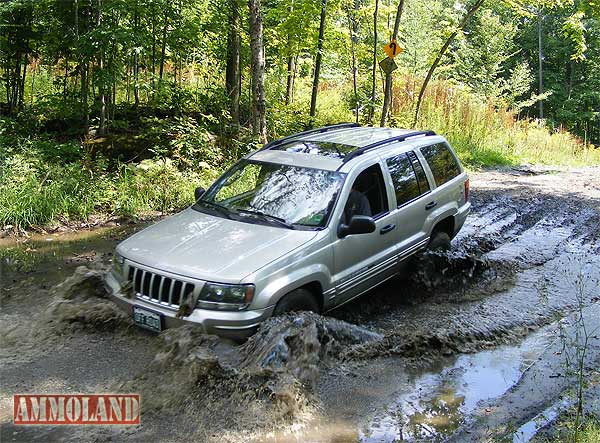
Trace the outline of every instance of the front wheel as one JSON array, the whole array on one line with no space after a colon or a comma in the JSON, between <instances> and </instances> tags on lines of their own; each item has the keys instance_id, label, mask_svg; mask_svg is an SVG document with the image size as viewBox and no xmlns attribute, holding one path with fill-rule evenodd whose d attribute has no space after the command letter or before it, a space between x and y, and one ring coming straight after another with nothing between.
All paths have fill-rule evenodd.
<instances>
[{"instance_id":1,"label":"front wheel","mask_svg":"<svg viewBox=\"0 0 600 443\"><path fill-rule=\"evenodd\" d=\"M306 289L301 288L290 292L281 299L280 299L275 308L273 315L280 315L288 312L309 311L319 313L320 309L318 302L312 293Z\"/></svg>"}]
</instances>

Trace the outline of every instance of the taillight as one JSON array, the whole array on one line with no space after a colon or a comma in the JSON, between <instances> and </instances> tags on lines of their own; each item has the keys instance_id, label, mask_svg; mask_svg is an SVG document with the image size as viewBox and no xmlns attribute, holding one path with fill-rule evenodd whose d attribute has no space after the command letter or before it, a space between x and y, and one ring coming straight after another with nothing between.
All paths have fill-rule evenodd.
<instances>
[{"instance_id":1,"label":"taillight","mask_svg":"<svg viewBox=\"0 0 600 443\"><path fill-rule=\"evenodd\" d=\"M468 178L464 183L464 191L465 201L468 201L469 197L470 189L470 181Z\"/></svg>"}]
</instances>

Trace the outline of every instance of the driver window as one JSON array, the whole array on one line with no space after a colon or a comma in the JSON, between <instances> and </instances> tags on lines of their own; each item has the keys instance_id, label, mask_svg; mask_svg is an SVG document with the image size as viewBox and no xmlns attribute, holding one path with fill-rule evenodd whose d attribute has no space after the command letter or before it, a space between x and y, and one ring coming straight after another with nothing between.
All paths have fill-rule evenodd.
<instances>
[{"instance_id":1,"label":"driver window","mask_svg":"<svg viewBox=\"0 0 600 443\"><path fill-rule=\"evenodd\" d=\"M383 214L388 212L388 200L381 168L379 164L375 164L360 173L353 183L349 197L344 208L344 223L348 224L352 216L357 215L363 215L377 218Z\"/></svg>"}]
</instances>

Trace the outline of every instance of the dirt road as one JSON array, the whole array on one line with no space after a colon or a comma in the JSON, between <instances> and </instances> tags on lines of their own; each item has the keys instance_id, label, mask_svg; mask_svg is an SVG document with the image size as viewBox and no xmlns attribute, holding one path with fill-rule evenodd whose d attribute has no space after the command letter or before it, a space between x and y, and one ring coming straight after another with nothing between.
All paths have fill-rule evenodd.
<instances>
[{"instance_id":1,"label":"dirt road","mask_svg":"<svg viewBox=\"0 0 600 443\"><path fill-rule=\"evenodd\" d=\"M72 235L41 235L20 243L0 239L0 441L127 440L204 441L367 441L424 440L483 441L504 438L526 442L540 429L567 414L574 401L568 394L574 386L573 367L564 364L584 320L591 332L598 320L600 228L600 168L563 171L522 169L471 174L473 213L448 254L431 254L418 258L404 278L395 279L327 316L302 315L273 319L243 346L200 335L191 328L168 331L157 337L131 327L128 319L113 318L110 306L94 294L94 286L76 286L72 301L53 288L81 266L102 270L116 242L142 226L129 226ZM20 427L12 425L12 394L27 392L116 392L142 393L142 425L129 428L101 428ZM594 332L589 338L584 368L587 380L594 380L600 358L599 341ZM586 408L597 414L593 385L586 386Z\"/></svg>"}]
</instances>

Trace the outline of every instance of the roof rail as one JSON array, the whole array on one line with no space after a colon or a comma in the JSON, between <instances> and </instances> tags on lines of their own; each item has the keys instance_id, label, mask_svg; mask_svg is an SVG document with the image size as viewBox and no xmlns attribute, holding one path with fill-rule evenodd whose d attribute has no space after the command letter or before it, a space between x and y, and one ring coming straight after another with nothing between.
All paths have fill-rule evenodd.
<instances>
[{"instance_id":1,"label":"roof rail","mask_svg":"<svg viewBox=\"0 0 600 443\"><path fill-rule=\"evenodd\" d=\"M266 144L260 151L270 149L280 145L284 142L296 137L305 135L322 133L327 132L331 130L358 127L361 125L357 123L339 123L309 130L290 135L280 139L274 140Z\"/></svg>"},{"instance_id":2,"label":"roof rail","mask_svg":"<svg viewBox=\"0 0 600 443\"><path fill-rule=\"evenodd\" d=\"M404 141L409 138L420 136L432 136L437 134L432 130L427 130L425 131L415 131L411 132L401 135L378 141L360 148L347 154L343 159L343 163L345 163L369 150L394 142L400 142Z\"/></svg>"}]
</instances>

